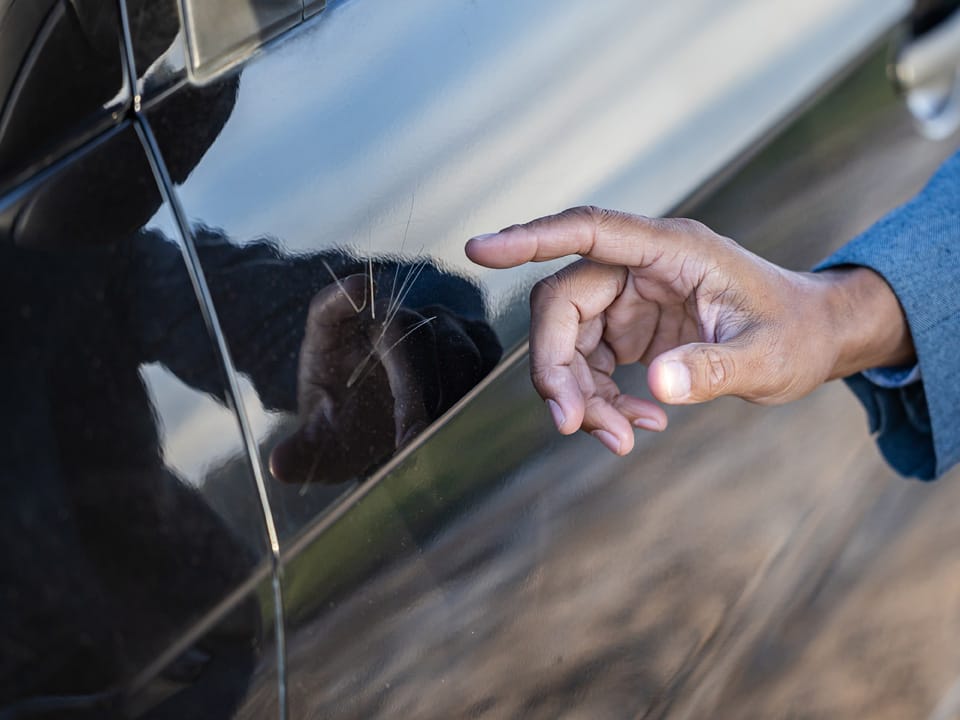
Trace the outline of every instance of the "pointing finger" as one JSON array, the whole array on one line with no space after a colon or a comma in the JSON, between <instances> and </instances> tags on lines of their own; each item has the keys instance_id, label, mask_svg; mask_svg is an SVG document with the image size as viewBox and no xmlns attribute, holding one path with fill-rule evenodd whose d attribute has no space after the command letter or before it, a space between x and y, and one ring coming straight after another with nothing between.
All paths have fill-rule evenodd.
<instances>
[{"instance_id":1,"label":"pointing finger","mask_svg":"<svg viewBox=\"0 0 960 720\"><path fill-rule=\"evenodd\" d=\"M499 232L472 238L466 243L465 252L472 261L491 268L507 268L530 262L540 262L575 254L603 263L632 266L650 263L668 251L674 252L692 240L703 227L690 220L655 219L591 207L577 207L520 225L511 226Z\"/></svg>"}]
</instances>

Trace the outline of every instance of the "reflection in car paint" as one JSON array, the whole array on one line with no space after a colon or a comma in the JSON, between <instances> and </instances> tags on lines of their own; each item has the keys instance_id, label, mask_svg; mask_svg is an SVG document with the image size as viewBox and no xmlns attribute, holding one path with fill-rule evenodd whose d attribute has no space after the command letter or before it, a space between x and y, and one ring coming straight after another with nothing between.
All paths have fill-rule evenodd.
<instances>
[{"instance_id":1,"label":"reflection in car paint","mask_svg":"<svg viewBox=\"0 0 960 720\"><path fill-rule=\"evenodd\" d=\"M186 41L176 0L122 0L129 30L131 55L137 87L135 92L144 100L148 100L186 79Z\"/></svg>"},{"instance_id":2,"label":"reflection in car paint","mask_svg":"<svg viewBox=\"0 0 960 720\"><path fill-rule=\"evenodd\" d=\"M396 263L375 269L368 260L369 273L356 272L339 279L325 259L321 261L335 282L316 293L310 303L297 368L299 429L272 449L270 465L275 477L286 482L340 482L363 476L436 420L495 366L501 354L498 340L483 318L479 301L469 315L459 315L450 305L465 306L471 294L478 300L478 293L469 283L439 274L426 260L403 267ZM430 298L430 304L417 306L410 296Z\"/></svg>"},{"instance_id":3,"label":"reflection in car paint","mask_svg":"<svg viewBox=\"0 0 960 720\"><path fill-rule=\"evenodd\" d=\"M124 81L120 34L116 3L97 0L30 0L26 2L0 2L0 166L0 191L6 191L120 120L131 93Z\"/></svg>"},{"instance_id":4,"label":"reflection in car paint","mask_svg":"<svg viewBox=\"0 0 960 720\"><path fill-rule=\"evenodd\" d=\"M257 406L277 419L258 441L265 463L272 469L271 504L280 511L280 533L287 535L360 480L437 419L495 366L501 355L500 343L485 319L486 310L479 289L468 280L440 269L428 259L362 258L336 248L312 254L284 255L273 241L265 238L237 247L216 231L197 225L193 236L235 365L257 391ZM302 483L346 484L338 490L308 489Z\"/></svg>"},{"instance_id":5,"label":"reflection in car paint","mask_svg":"<svg viewBox=\"0 0 960 720\"><path fill-rule=\"evenodd\" d=\"M0 708L11 713L83 711L113 712L124 699L114 691L135 679L211 612L227 613L217 625L234 627L183 649L155 678L175 685L154 698L156 712L217 702L217 716L230 717L262 657L259 604L231 599L269 568L262 515L225 386L223 372L184 263L181 239L164 236L167 214L134 126L126 124L97 141L66 165L0 205L4 306L16 310L7 324L3 378L7 385L3 488L1 614L5 618L0 657ZM265 407L291 413L299 407L299 425L273 446L274 468L285 483L358 481L443 413L497 363L501 353L476 286L424 259L357 257L338 249L295 257L282 254L270 239L236 246L221 231L197 226L192 238L205 270L234 359ZM158 137L177 139L177 150L165 158L173 178L184 179L231 112L236 79L176 95L155 116ZM188 448L172 441L186 432L217 437L217 445ZM191 138L183 135L184 119L203 106L208 121Z\"/></svg>"},{"instance_id":6,"label":"reflection in car paint","mask_svg":"<svg viewBox=\"0 0 960 720\"><path fill-rule=\"evenodd\" d=\"M171 655L169 651L114 702L119 717L134 717L144 720L165 720L169 718L196 718L200 720L226 720L239 717L262 718L276 714L279 680L276 665L263 660L275 656L275 628L271 625L275 616L267 573L259 573L244 587L245 593L217 616L211 625L195 629L180 639Z\"/></svg>"},{"instance_id":7,"label":"reflection in car paint","mask_svg":"<svg viewBox=\"0 0 960 720\"><path fill-rule=\"evenodd\" d=\"M654 173L634 134L590 170L549 178L543 157L586 155L569 136L553 144L571 106L609 107L567 92L559 106L543 102L532 79L614 78L597 67L636 75L634 35L610 36L594 57L571 52L556 31L573 26L593 49L606 18L582 3L557 4L545 25L537 3L513 3L517 21L504 28L503 11L472 3L389 5L379 14L360 2L335 25L317 26L275 64L252 65L247 110L236 112L237 75L162 97L148 115L167 168L196 221L185 239L161 202L135 133L125 123L16 196L0 200L0 288L7 311L2 369L5 458L0 535L5 554L0 574L0 716L259 717L283 707L272 572L250 462L273 466L270 501L282 519L284 609L289 624L290 706L298 716L524 716L657 714L775 714L816 697L815 714L865 716L885 708L909 717L952 683L949 604L931 605L956 578L943 547L956 545L955 483L939 485L931 502L888 482L848 398L835 387L775 412L729 402L671 413L671 438L641 438L634 464L596 455L584 437L558 439L528 381L520 348L463 411L436 421L496 363L501 353L483 290L458 267L463 222L509 215L503 197L525 210L597 191L666 203L705 175ZM738 176L732 187L691 210L770 257L804 265L928 171L942 151L907 138L882 84L882 61L868 66L874 84L800 128ZM186 77L176 5L129 0L136 69L141 91L162 93ZM194 243L242 382L233 398L182 258L186 243ZM483 71L450 94L499 37L531 44L533 25L548 30L513 77ZM376 43L397 38L397 17L417 28L412 63L450 51L465 64L445 74L416 73ZM500 338L523 337L523 280L508 276L496 297ZM516 104L492 103L480 114L506 142L490 145L468 101L491 93L536 104L535 132L517 133ZM406 148L387 159L378 151L330 166L361 116L373 148ZM702 136L719 151L708 163L701 145L673 140L707 173L740 146ZM651 23L619 22L624 29L698 17L708 5L663 4ZM903 698L895 681L876 688L875 676L897 680L904 667L930 687ZM235 411L252 418L262 458L247 458ZM193 178L195 167L235 115L235 133ZM473 46L438 30L464 12ZM293 105L265 114L263 99L285 84ZM645 7L625 2L619 18L651 18ZM661 119L683 118L680 104L664 103ZM522 163L542 174L503 180ZM370 42L357 53L331 53L359 39ZM392 64L410 79L389 88ZM547 45L570 65L542 61ZM843 434L823 426L823 416L842 420ZM423 124L422 105L445 96ZM392 112L357 113L373 101ZM641 369L622 374L639 388ZM411 442L430 424L429 443Z\"/></svg>"},{"instance_id":8,"label":"reflection in car paint","mask_svg":"<svg viewBox=\"0 0 960 720\"><path fill-rule=\"evenodd\" d=\"M166 213L134 129L124 124L64 167L0 206L0 273L8 311L0 377L5 386L2 485L6 501L0 508L0 545L5 550L0 572L0 707L13 715L46 712L57 716L92 706L104 714L119 701L118 691L187 630L219 606L266 565L263 519L247 467L235 475L228 502L211 497L202 479L190 485L177 475L178 449L164 442L163 426L178 419L151 402L144 365L159 362L190 388L180 398L207 433L218 434L225 455L243 455L233 413L210 412L205 395L224 400L220 365L213 351L177 243L141 226L154 212ZM246 626L256 637L259 625Z\"/></svg>"}]
</instances>

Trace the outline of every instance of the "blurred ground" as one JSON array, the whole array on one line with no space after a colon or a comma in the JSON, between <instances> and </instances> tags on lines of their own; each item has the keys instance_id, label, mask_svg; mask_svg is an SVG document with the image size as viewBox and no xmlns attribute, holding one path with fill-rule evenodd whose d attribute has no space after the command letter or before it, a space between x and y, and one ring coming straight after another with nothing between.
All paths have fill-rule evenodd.
<instances>
[{"instance_id":1,"label":"blurred ground","mask_svg":"<svg viewBox=\"0 0 960 720\"><path fill-rule=\"evenodd\" d=\"M858 406L838 385L790 407L764 411L733 400L681 419L680 434L697 435L719 415L738 429L739 447L701 447L685 455L648 446L630 474L621 474L612 460L603 479L584 482L575 447L554 457L550 467L512 485L430 545L366 585L339 606L293 632L288 651L293 716L300 717L748 717L897 718L926 716L960 673L960 652L955 641L960 620L960 559L945 551L960 542L960 519L952 509L960 499L960 478L954 476L932 486L902 481L883 468L865 433ZM825 455L835 458L833 474L815 473ZM781 432L799 427L806 432L788 442Z\"/></svg>"}]
</instances>

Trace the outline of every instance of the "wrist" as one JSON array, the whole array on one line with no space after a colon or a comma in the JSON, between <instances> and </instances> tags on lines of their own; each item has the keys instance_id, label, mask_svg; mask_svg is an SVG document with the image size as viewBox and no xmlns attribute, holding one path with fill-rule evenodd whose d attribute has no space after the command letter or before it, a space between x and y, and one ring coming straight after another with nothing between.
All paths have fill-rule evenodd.
<instances>
[{"instance_id":1,"label":"wrist","mask_svg":"<svg viewBox=\"0 0 960 720\"><path fill-rule=\"evenodd\" d=\"M845 266L827 270L816 274L823 281L829 323L834 339L833 345L835 352L833 366L828 379L838 379L871 368L911 365L917 361L906 317L892 289L881 276L869 268L858 266Z\"/></svg>"}]
</instances>

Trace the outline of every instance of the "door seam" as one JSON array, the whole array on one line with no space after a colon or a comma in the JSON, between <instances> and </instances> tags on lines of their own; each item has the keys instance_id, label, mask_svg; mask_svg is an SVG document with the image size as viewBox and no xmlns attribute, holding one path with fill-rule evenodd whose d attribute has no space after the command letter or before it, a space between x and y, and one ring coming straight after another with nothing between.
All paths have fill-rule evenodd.
<instances>
[{"instance_id":1,"label":"door seam","mask_svg":"<svg viewBox=\"0 0 960 720\"><path fill-rule=\"evenodd\" d=\"M180 245L187 271L209 335L213 340L226 383L225 396L237 420L249 466L254 478L269 547L271 570L272 597L274 605L274 641L276 649L278 708L280 720L288 720L286 684L286 646L279 539L268 495L265 472L240 389L237 371L218 317L199 257L193 233L148 120L142 112L137 83L129 21L125 0L117 0L121 22L125 76L130 88L131 104L129 114L162 199L171 209L180 239Z\"/></svg>"}]
</instances>

